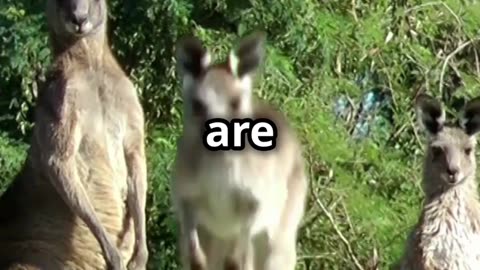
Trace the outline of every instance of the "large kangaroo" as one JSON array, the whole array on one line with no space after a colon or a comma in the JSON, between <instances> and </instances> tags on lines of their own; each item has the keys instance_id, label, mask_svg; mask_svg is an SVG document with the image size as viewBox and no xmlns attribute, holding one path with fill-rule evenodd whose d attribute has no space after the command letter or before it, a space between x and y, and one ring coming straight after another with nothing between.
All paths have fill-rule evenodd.
<instances>
[{"instance_id":1,"label":"large kangaroo","mask_svg":"<svg viewBox=\"0 0 480 270\"><path fill-rule=\"evenodd\" d=\"M21 171L0 200L0 269L39 269L46 270L69 269L106 269L123 270L128 262L128 269L145 269L148 256L145 230L146 164L144 150L144 118L142 108L133 85L117 63L108 46L106 35L107 9L106 0L47 0L47 15L54 63L47 77L45 87L40 91L36 106L35 126L27 159Z\"/></svg>"}]
</instances>

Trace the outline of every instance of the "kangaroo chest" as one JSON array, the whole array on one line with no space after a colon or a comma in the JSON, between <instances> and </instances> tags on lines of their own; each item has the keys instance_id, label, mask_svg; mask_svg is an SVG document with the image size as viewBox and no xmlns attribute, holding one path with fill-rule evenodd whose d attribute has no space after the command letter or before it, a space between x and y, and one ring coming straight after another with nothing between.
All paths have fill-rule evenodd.
<instances>
[{"instance_id":1,"label":"kangaroo chest","mask_svg":"<svg viewBox=\"0 0 480 270\"><path fill-rule=\"evenodd\" d=\"M480 235L476 227L478 227L478 221L473 218L465 206L460 203L447 209L438 209L427 214L424 218L425 222L422 228L421 243L424 257L429 265L437 267L434 269L457 270L469 270L480 269Z\"/></svg>"},{"instance_id":2,"label":"kangaroo chest","mask_svg":"<svg viewBox=\"0 0 480 270\"><path fill-rule=\"evenodd\" d=\"M253 233L267 227L269 222L276 222L280 215L279 211L286 196L286 186L280 177L273 168L260 164L254 159L239 155L220 159L215 162L208 161L214 166L203 166L198 175L198 183L200 183L201 197L198 213L199 222L218 236L226 238L240 234L243 230L248 229Z\"/></svg>"},{"instance_id":3,"label":"kangaroo chest","mask_svg":"<svg viewBox=\"0 0 480 270\"><path fill-rule=\"evenodd\" d=\"M85 180L87 186L92 185L92 189L98 188L98 184L112 189L124 199L126 195L127 175L127 171L124 157L123 144L127 126L124 109L119 103L119 94L113 92L112 85L108 85L104 80L100 80L95 76L90 79L88 86L90 91L82 90L78 97L77 105L81 120L81 125L83 137L81 144L80 153L84 169L87 170Z\"/></svg>"}]
</instances>

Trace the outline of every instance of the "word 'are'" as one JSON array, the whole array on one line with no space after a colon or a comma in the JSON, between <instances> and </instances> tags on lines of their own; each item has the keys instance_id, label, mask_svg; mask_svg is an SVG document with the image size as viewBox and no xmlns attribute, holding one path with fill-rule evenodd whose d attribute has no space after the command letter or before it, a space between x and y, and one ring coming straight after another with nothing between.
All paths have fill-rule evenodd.
<instances>
[{"instance_id":1,"label":"word 'are'","mask_svg":"<svg viewBox=\"0 0 480 270\"><path fill-rule=\"evenodd\" d=\"M266 119L258 119L254 120L250 119L234 119L230 122L224 119L216 118L205 121L206 129L203 138L203 142L206 148L212 151L225 150L243 150L245 147L245 138L247 137L250 144L254 149L261 151L268 151L276 148L277 129L273 121Z\"/></svg>"}]
</instances>

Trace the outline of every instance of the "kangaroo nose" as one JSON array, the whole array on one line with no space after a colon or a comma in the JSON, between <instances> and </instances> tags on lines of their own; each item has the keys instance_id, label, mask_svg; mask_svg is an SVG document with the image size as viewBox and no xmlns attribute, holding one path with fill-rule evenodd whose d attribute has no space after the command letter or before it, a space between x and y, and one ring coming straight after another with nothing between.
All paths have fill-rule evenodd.
<instances>
[{"instance_id":1,"label":"kangaroo nose","mask_svg":"<svg viewBox=\"0 0 480 270\"><path fill-rule=\"evenodd\" d=\"M455 167L449 167L451 168L447 168L447 172L448 176L447 180L450 184L454 184L458 182L459 180L459 169Z\"/></svg>"},{"instance_id":2,"label":"kangaroo nose","mask_svg":"<svg viewBox=\"0 0 480 270\"><path fill-rule=\"evenodd\" d=\"M72 17L72 22L78 26L82 26L87 20L88 16L88 13L74 13Z\"/></svg>"},{"instance_id":3,"label":"kangaroo nose","mask_svg":"<svg viewBox=\"0 0 480 270\"><path fill-rule=\"evenodd\" d=\"M447 168L447 172L449 176L456 176L458 173L458 168Z\"/></svg>"}]
</instances>

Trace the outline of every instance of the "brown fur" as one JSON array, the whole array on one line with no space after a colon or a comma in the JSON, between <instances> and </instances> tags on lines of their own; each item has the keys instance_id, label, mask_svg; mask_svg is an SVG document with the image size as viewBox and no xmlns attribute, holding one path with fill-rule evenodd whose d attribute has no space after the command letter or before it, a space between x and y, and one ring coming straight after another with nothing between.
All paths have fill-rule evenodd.
<instances>
[{"instance_id":1,"label":"brown fur","mask_svg":"<svg viewBox=\"0 0 480 270\"><path fill-rule=\"evenodd\" d=\"M45 270L68 269L107 269L123 270L128 261L128 269L145 269L148 256L145 231L146 169L144 149L144 126L143 111L133 85L117 63L109 48L106 38L106 1L80 0L60 1L48 0L47 10L54 63L47 77L46 85L39 94L36 107L35 125L27 159L21 171L0 199L0 269L40 269ZM92 31L76 35L72 34L65 25L72 27L71 18L82 15L78 8L87 5L89 23L94 26Z\"/></svg>"},{"instance_id":2,"label":"brown fur","mask_svg":"<svg viewBox=\"0 0 480 270\"><path fill-rule=\"evenodd\" d=\"M230 66L236 61L210 65L208 54L198 41L190 39L180 43L178 59L184 82L184 131L177 145L177 155L173 174L172 197L181 230L179 240L183 269L216 270L236 269L249 270L294 270L296 262L296 237L299 224L303 215L307 188L307 177L305 172L301 146L294 131L283 114L264 102L254 102L251 96L251 78L262 57L262 43L258 36L253 35L241 40L237 54L239 67L235 73ZM202 142L204 120L218 117L227 119L238 118L267 118L274 122L278 131L277 144L274 150L263 152L255 150L248 143L243 151L213 152L206 149ZM198 102L203 103L204 113L194 108Z\"/></svg>"}]
</instances>

